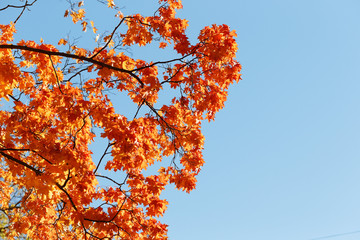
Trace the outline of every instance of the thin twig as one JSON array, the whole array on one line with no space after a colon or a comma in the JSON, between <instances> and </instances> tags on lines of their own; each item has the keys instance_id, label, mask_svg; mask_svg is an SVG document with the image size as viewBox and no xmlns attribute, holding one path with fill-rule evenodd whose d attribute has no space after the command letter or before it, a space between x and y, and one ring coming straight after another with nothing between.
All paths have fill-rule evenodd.
<instances>
[{"instance_id":1,"label":"thin twig","mask_svg":"<svg viewBox=\"0 0 360 240\"><path fill-rule=\"evenodd\" d=\"M50 55L49 54L49 58L54 72L57 82L60 92L64 95L63 91L62 91L58 75L55 68L54 64Z\"/></svg>"},{"instance_id":2,"label":"thin twig","mask_svg":"<svg viewBox=\"0 0 360 240\"><path fill-rule=\"evenodd\" d=\"M94 175L96 173L102 161L106 154L108 154L107 151L110 147L114 145L113 143L108 143L108 145L100 159L98 164L97 165L96 169L94 171Z\"/></svg>"},{"instance_id":3,"label":"thin twig","mask_svg":"<svg viewBox=\"0 0 360 240\"><path fill-rule=\"evenodd\" d=\"M127 17L124 17L120 22L114 29L112 33L111 32L110 37L109 39L103 47L98 51L90 57L91 59L94 58L108 46L113 38L114 35L117 30L121 25Z\"/></svg>"}]
</instances>

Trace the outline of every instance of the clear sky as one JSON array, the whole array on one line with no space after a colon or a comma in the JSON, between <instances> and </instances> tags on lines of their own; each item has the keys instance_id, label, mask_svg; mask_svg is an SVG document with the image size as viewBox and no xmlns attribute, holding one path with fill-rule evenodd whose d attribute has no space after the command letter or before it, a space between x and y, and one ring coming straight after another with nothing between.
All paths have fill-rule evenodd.
<instances>
[{"instance_id":1,"label":"clear sky","mask_svg":"<svg viewBox=\"0 0 360 240\"><path fill-rule=\"evenodd\" d=\"M221 0L183 0L184 9L178 14L189 21L189 34L195 38L201 28L214 23L227 24L238 33L237 41L239 45L238 59L243 67L241 83L231 86L229 97L224 109L217 115L215 122L203 125L206 139L204 155L206 163L198 179L197 189L190 194L173 190L171 186L165 195L170 204L163 221L169 224L169 240L313 240L317 239L344 240L360 240L360 68L360 1L356 0ZM40 1L24 17L38 14L37 20L22 22L18 38L33 39L59 39L61 32L62 9L58 16L49 10L57 4L66 4L66 0ZM123 0L125 14L128 4L141 12L147 10L146 2L151 6L152 1ZM109 29L115 24L109 22ZM97 16L106 16L99 12Z\"/></svg>"},{"instance_id":2,"label":"clear sky","mask_svg":"<svg viewBox=\"0 0 360 240\"><path fill-rule=\"evenodd\" d=\"M251 0L195 1L185 0L182 14L188 18L194 30L213 23L225 23L237 31L239 48L238 59L243 66L243 80L237 85L232 87L224 110L218 114L215 122L205 126L206 141L205 148L206 164L199 178L197 190L188 195L174 192L166 219L170 225L170 239L179 240L183 239L280 240L307 240L339 234L360 231L360 105L360 2L353 0L334 1L330 0ZM352 234L326 238L332 240L360 240L360 232Z\"/></svg>"}]
</instances>

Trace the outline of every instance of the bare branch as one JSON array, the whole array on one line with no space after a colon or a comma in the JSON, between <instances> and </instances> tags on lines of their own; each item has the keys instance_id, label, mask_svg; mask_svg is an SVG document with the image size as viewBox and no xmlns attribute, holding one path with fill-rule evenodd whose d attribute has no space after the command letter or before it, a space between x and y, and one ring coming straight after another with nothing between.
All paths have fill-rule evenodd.
<instances>
[{"instance_id":1,"label":"bare branch","mask_svg":"<svg viewBox=\"0 0 360 240\"><path fill-rule=\"evenodd\" d=\"M8 8L24 8L30 6L31 6L38 0L35 0L31 3L29 3L26 1L25 5L15 6L17 5L8 5L5 7L0 9L0 11L6 10Z\"/></svg>"},{"instance_id":2,"label":"bare branch","mask_svg":"<svg viewBox=\"0 0 360 240\"><path fill-rule=\"evenodd\" d=\"M99 161L99 163L97 165L96 169L94 170L94 174L96 173L102 161L106 154L108 154L107 151L110 147L114 145L114 143L108 143L108 145L105 150Z\"/></svg>"},{"instance_id":3,"label":"bare branch","mask_svg":"<svg viewBox=\"0 0 360 240\"><path fill-rule=\"evenodd\" d=\"M150 68L156 65L162 64L166 64L171 63L177 61L181 61L190 56L193 55L200 46L201 45L197 45L191 52L187 54L180 58L173 59L165 61L158 61L153 63L149 65L134 69L135 70L131 70L135 72L136 71L142 70L146 68Z\"/></svg>"},{"instance_id":4,"label":"bare branch","mask_svg":"<svg viewBox=\"0 0 360 240\"><path fill-rule=\"evenodd\" d=\"M116 184L120 187L125 183L119 183L112 179L112 178L105 176L97 174L94 176L104 178L109 180Z\"/></svg>"},{"instance_id":5,"label":"bare branch","mask_svg":"<svg viewBox=\"0 0 360 240\"><path fill-rule=\"evenodd\" d=\"M110 37L104 46L97 52L90 57L91 59L95 57L107 47L110 43L113 38L114 35L118 28L119 28L126 18L125 16L120 22L114 29L113 31L110 35Z\"/></svg>"}]
</instances>

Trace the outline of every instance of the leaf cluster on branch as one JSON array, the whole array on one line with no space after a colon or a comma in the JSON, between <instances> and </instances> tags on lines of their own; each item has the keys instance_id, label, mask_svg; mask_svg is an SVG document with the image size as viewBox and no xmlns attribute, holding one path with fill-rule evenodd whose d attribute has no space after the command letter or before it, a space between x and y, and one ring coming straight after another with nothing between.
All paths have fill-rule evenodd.
<instances>
[{"instance_id":1,"label":"leaf cluster on branch","mask_svg":"<svg viewBox=\"0 0 360 240\"><path fill-rule=\"evenodd\" d=\"M176 188L189 192L196 187L196 177L204 163L203 155L204 137L201 131L202 120L214 120L217 112L224 107L229 85L240 80L241 65L235 60L237 48L235 40L236 34L227 25L214 25L206 27L199 34L197 43L191 44L185 32L189 21L176 17L176 11L182 8L181 0L160 0L153 3L157 10L150 17L138 14L124 15L113 0L97 1L116 12L114 20L118 25L109 33L103 33L96 38L97 47L89 49L70 43L69 39L60 39L57 45L49 44L29 38L14 42L18 22L29 7L34 9L39 2L19 1L19 5L7 5L0 10L3 14L12 7L21 11L12 22L0 25L0 97L4 103L0 111L0 235L12 239L28 238L39 239L167 239L167 225L158 220L166 210L168 202L160 196L167 185L174 184ZM159 42L157 51L172 50L177 57L168 60L150 61L132 58L125 50L136 45L141 47L151 44ZM86 16L86 3L82 1L69 2L69 6L64 15L82 26L83 31L90 29L97 34L96 22L88 20ZM134 116L130 118L121 113L113 97L125 93L134 104ZM108 141L104 149L91 147L100 139ZM159 100L160 94L166 94L171 100L168 104ZM149 171L149 165L159 166L157 172ZM93 149L98 151L99 158L94 158ZM154 49L154 56L162 55Z\"/></svg>"}]
</instances>

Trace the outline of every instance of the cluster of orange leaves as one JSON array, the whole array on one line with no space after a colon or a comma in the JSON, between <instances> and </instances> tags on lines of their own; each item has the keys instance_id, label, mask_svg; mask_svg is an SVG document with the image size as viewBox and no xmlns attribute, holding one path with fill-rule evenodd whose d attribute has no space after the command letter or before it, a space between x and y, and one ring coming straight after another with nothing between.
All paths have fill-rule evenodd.
<instances>
[{"instance_id":1,"label":"cluster of orange leaves","mask_svg":"<svg viewBox=\"0 0 360 240\"><path fill-rule=\"evenodd\" d=\"M173 65L160 74L158 67L161 63L134 59L110 47L88 50L74 46L67 52L60 52L61 45L69 44L64 39L60 39L58 48L52 45L23 40L13 45L13 35L16 31L14 24L0 25L0 98L14 103L11 110L0 109L0 208L9 208L7 234L9 239L25 234L31 239L88 239L96 238L121 239L167 239L167 225L160 222L157 217L162 216L169 202L159 196L167 184L174 184L176 188L189 192L196 187L196 176L204 163L202 154L204 138L201 132L201 120L214 120L216 112L223 108L229 85L240 80L241 65L234 59L237 48L234 38L236 34L225 25L213 25L202 30L195 45L191 45L185 33L188 22L175 16L178 9L182 8L181 0L159 0L161 6L156 15L143 17L139 14L124 16L118 13L118 18L126 23L127 29L121 36L122 46L147 45L154 41L154 34L161 37L160 48L173 48L179 55L182 61L170 61ZM106 162L105 169L126 174L124 182L116 187L101 187L98 183L97 164L89 148L96 136L92 128L102 129L100 137L108 140L111 159ZM116 112L112 102L104 92L110 89L125 93L140 107L148 108L151 113L131 120ZM66 58L73 58L80 65L87 62L92 64L86 70L95 77L85 80L80 87L65 80L65 74L59 66ZM84 1L77 3L78 8L67 11L64 16L70 15L74 23L80 22L85 31L88 24L85 19ZM166 84L180 91L180 96L174 96L170 104L158 106L158 96ZM157 161L165 163L155 175L145 175L146 169ZM23 192L21 200L13 207L12 193L19 190ZM179 164L170 164L166 158L181 155ZM21 62L14 57L14 48L21 51ZM26 97L20 100L13 97L17 92ZM115 2L108 0L108 7L115 8ZM110 34L104 41L112 41ZM33 74L25 69L34 69ZM105 203L96 208L98 202ZM94 29L94 22L89 22Z\"/></svg>"}]
</instances>

